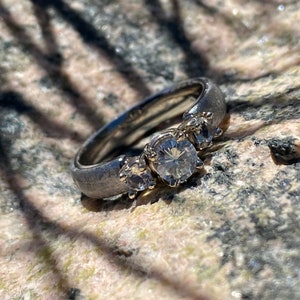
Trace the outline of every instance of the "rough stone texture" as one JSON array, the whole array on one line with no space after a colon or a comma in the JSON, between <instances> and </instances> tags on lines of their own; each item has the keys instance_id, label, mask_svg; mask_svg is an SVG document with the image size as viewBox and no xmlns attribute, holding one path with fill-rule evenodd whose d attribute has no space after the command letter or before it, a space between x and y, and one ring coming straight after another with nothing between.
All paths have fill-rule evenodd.
<instances>
[{"instance_id":1,"label":"rough stone texture","mask_svg":"<svg viewBox=\"0 0 300 300\"><path fill-rule=\"evenodd\" d=\"M116 1L80 0L0 0L0 192L0 254L0 299L299 299L300 235L299 225L300 173L300 26L300 1L257 1L235 0L226 1L174 0ZM79 146L89 134L143 97L176 81L193 76L209 76L219 83L227 97L229 115L223 125L227 132L205 158L205 175L194 177L180 189L162 188L143 194L133 204L126 196L115 202L103 202L82 198L72 182L69 172L69 164Z\"/></svg>"}]
</instances>

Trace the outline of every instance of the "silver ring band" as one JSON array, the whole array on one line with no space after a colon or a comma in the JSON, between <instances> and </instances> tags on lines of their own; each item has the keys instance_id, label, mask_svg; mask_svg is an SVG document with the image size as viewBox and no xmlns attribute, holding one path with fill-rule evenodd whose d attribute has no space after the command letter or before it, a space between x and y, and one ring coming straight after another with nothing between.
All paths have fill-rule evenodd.
<instances>
[{"instance_id":1,"label":"silver ring band","mask_svg":"<svg viewBox=\"0 0 300 300\"><path fill-rule=\"evenodd\" d=\"M197 155L204 149L210 146L212 138L222 133L218 126L225 116L226 108L224 96L218 86L206 78L196 78L181 82L150 97L128 110L112 122L101 128L87 139L76 155L71 167L72 178L82 193L92 198L107 198L128 192L132 195L141 189L141 185L132 186L133 174L135 179L152 181L147 187L152 188L157 180L161 180L171 186L176 186L187 179L192 171L180 178L168 173L164 175L159 171L161 160L158 156L169 150L161 147L172 147L167 145L171 141L173 146L171 150L180 153L178 157L183 153L194 152L190 144L196 149ZM123 154L143 138L150 135L158 126L163 124L169 127L177 116L182 116L182 123L176 128L168 130L153 139L151 143L147 145L141 155L132 157ZM191 165L197 164L198 169L201 164L201 160L194 161L193 155ZM137 163L141 173L135 172ZM161 151L157 156L154 150Z\"/></svg>"}]
</instances>

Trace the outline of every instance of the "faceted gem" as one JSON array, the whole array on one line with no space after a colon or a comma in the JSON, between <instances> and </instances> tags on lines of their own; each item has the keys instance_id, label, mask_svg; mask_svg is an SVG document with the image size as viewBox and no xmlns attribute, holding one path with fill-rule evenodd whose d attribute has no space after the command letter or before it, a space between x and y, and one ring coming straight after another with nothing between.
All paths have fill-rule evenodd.
<instances>
[{"instance_id":1,"label":"faceted gem","mask_svg":"<svg viewBox=\"0 0 300 300\"><path fill-rule=\"evenodd\" d=\"M124 180L129 189L136 191L142 191L147 189L155 184L153 177L149 168L147 167L144 159L129 159L120 170L120 174L121 180Z\"/></svg>"},{"instance_id":2,"label":"faceted gem","mask_svg":"<svg viewBox=\"0 0 300 300\"><path fill-rule=\"evenodd\" d=\"M216 130L216 129L212 127L210 123L211 121L207 116L203 116L203 114L199 115L201 116L196 116L194 115L188 116L180 126L180 129L184 131L188 138L196 148L197 150L201 150L211 146Z\"/></svg>"},{"instance_id":3,"label":"faceted gem","mask_svg":"<svg viewBox=\"0 0 300 300\"><path fill-rule=\"evenodd\" d=\"M165 181L170 185L176 185L187 180L195 171L197 164L197 153L195 147L186 139L181 140L177 140L176 137L170 137L168 138L163 138L160 140L156 141L155 146L153 149L157 155L156 160L152 162L152 166L161 178Z\"/></svg>"},{"instance_id":4,"label":"faceted gem","mask_svg":"<svg viewBox=\"0 0 300 300\"><path fill-rule=\"evenodd\" d=\"M193 141L197 148L199 149L203 149L209 147L211 144L214 136L213 131L208 124L204 123L202 123L200 128L192 133L193 137Z\"/></svg>"}]
</instances>

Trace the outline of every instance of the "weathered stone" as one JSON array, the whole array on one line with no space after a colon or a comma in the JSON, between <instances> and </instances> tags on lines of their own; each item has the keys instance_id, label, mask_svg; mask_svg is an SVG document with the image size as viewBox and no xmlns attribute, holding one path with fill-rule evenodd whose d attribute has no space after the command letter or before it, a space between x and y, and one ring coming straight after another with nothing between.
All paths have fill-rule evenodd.
<instances>
[{"instance_id":1,"label":"weathered stone","mask_svg":"<svg viewBox=\"0 0 300 300\"><path fill-rule=\"evenodd\" d=\"M230 0L193 1L149 0L145 1L95 0L48 0L31 1L2 0L0 4L0 226L0 265L5 266L0 273L0 299L65 299L73 297L85 299L211 299L243 299L264 300L299 299L300 191L299 137L300 129L300 66L299 62L300 36L300 1L248 1ZM70 176L69 165L77 150L88 135L146 96L181 80L196 76L207 76L219 83L227 99L228 115L222 127L224 134L204 155L205 175L191 177L181 188L175 189L162 186L138 195L135 205L125 196L113 201L82 199Z\"/></svg>"}]
</instances>

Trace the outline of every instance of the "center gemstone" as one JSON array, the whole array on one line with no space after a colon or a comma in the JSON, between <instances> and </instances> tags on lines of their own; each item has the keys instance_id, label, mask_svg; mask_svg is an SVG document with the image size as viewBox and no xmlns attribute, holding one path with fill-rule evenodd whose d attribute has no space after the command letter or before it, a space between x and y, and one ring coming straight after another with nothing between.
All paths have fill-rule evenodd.
<instances>
[{"instance_id":1,"label":"center gemstone","mask_svg":"<svg viewBox=\"0 0 300 300\"><path fill-rule=\"evenodd\" d=\"M156 141L155 146L153 149L156 153L156 159L152 163L152 167L163 180L172 186L176 186L181 183L185 181L195 172L198 158L196 148L187 139L179 140L175 137L169 137L169 138Z\"/></svg>"}]
</instances>

